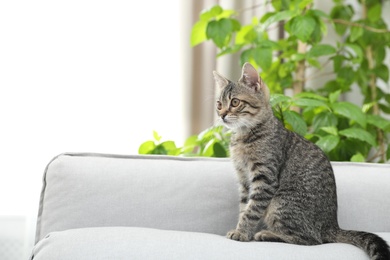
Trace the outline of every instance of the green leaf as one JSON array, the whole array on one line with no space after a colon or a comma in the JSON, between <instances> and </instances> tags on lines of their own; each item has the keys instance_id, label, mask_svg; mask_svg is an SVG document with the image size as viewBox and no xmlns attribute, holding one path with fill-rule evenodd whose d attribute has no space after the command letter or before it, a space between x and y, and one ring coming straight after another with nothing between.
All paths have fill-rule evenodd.
<instances>
[{"instance_id":1,"label":"green leaf","mask_svg":"<svg viewBox=\"0 0 390 260\"><path fill-rule=\"evenodd\" d=\"M150 152L150 154L165 155L169 154L168 153L168 151L161 145L157 145L154 150Z\"/></svg>"},{"instance_id":2,"label":"green leaf","mask_svg":"<svg viewBox=\"0 0 390 260\"><path fill-rule=\"evenodd\" d=\"M316 143L323 151L327 153L333 150L338 144L340 140L341 139L337 136L333 135L328 135L324 137L321 137Z\"/></svg>"},{"instance_id":3,"label":"green leaf","mask_svg":"<svg viewBox=\"0 0 390 260\"><path fill-rule=\"evenodd\" d=\"M341 67L343 63L344 59L344 56L340 55L335 55L337 56L332 57L333 63L333 69L334 71L338 71Z\"/></svg>"},{"instance_id":4,"label":"green leaf","mask_svg":"<svg viewBox=\"0 0 390 260\"><path fill-rule=\"evenodd\" d=\"M329 19L330 17L329 15L322 11L318 9L311 9L311 12L316 16L320 18L325 18Z\"/></svg>"},{"instance_id":5,"label":"green leaf","mask_svg":"<svg viewBox=\"0 0 390 260\"><path fill-rule=\"evenodd\" d=\"M379 106L382 111L387 114L390 114L390 106L380 103Z\"/></svg>"},{"instance_id":6,"label":"green leaf","mask_svg":"<svg viewBox=\"0 0 390 260\"><path fill-rule=\"evenodd\" d=\"M369 103L363 104L362 109L363 113L367 113L374 105L376 102L371 102Z\"/></svg>"},{"instance_id":7,"label":"green leaf","mask_svg":"<svg viewBox=\"0 0 390 260\"><path fill-rule=\"evenodd\" d=\"M218 5L214 5L210 10L202 12L200 15L200 20L204 21L208 21L212 18L216 17L222 13L223 11L222 7Z\"/></svg>"},{"instance_id":8,"label":"green leaf","mask_svg":"<svg viewBox=\"0 0 390 260\"><path fill-rule=\"evenodd\" d=\"M307 132L307 127L306 123L302 117L297 112L288 110L287 111L283 111L283 116L286 122L292 126L294 132L298 133L299 135L304 136Z\"/></svg>"},{"instance_id":9,"label":"green leaf","mask_svg":"<svg viewBox=\"0 0 390 260\"><path fill-rule=\"evenodd\" d=\"M271 67L272 61L272 48L268 47L265 47L261 48L261 47L253 50L253 57L255 61L263 70L263 71L267 71Z\"/></svg>"},{"instance_id":10,"label":"green leaf","mask_svg":"<svg viewBox=\"0 0 390 260\"><path fill-rule=\"evenodd\" d=\"M322 65L317 58L310 58L310 56L307 60L308 63L312 66L316 68L320 68L318 69L322 68Z\"/></svg>"},{"instance_id":11,"label":"green leaf","mask_svg":"<svg viewBox=\"0 0 390 260\"><path fill-rule=\"evenodd\" d=\"M390 131L390 121L389 121L385 119L380 116L376 115L367 115L367 123L368 123L375 126L376 127L385 131Z\"/></svg>"},{"instance_id":12,"label":"green leaf","mask_svg":"<svg viewBox=\"0 0 390 260\"><path fill-rule=\"evenodd\" d=\"M293 101L294 104L298 106L305 107L328 107L326 103L322 101L313 99L304 98L300 98Z\"/></svg>"},{"instance_id":13,"label":"green leaf","mask_svg":"<svg viewBox=\"0 0 390 260\"><path fill-rule=\"evenodd\" d=\"M338 120L336 116L332 113L327 111L325 111L318 114L313 118L313 122L312 126L313 128L313 132L317 132L321 127L335 126L338 124Z\"/></svg>"},{"instance_id":14,"label":"green leaf","mask_svg":"<svg viewBox=\"0 0 390 260\"><path fill-rule=\"evenodd\" d=\"M236 31L235 32L240 30L241 29L241 25L239 21L235 19L231 19L233 18L229 19L227 19L231 21L232 25L232 31Z\"/></svg>"},{"instance_id":15,"label":"green leaf","mask_svg":"<svg viewBox=\"0 0 390 260\"><path fill-rule=\"evenodd\" d=\"M214 154L213 152L213 157L227 157L227 153L224 147L219 142L215 142L217 143L214 143L213 148Z\"/></svg>"},{"instance_id":16,"label":"green leaf","mask_svg":"<svg viewBox=\"0 0 390 260\"><path fill-rule=\"evenodd\" d=\"M295 36L299 39L304 42L307 42L310 38L310 37L314 30L316 25L316 21L312 16L304 15L300 15L302 16L297 16L293 18L291 26L291 34Z\"/></svg>"},{"instance_id":17,"label":"green leaf","mask_svg":"<svg viewBox=\"0 0 390 260\"><path fill-rule=\"evenodd\" d=\"M275 10L279 11L289 9L289 6L290 0L278 0L274 1L271 1L271 3Z\"/></svg>"},{"instance_id":18,"label":"green leaf","mask_svg":"<svg viewBox=\"0 0 390 260\"><path fill-rule=\"evenodd\" d=\"M152 141L147 141L143 143L142 143L139 148L138 151L139 154L150 154L156 147L155 143Z\"/></svg>"},{"instance_id":19,"label":"green leaf","mask_svg":"<svg viewBox=\"0 0 390 260\"><path fill-rule=\"evenodd\" d=\"M220 48L222 49L227 43L230 37L229 37L233 31L233 25L231 20L229 19L224 18L217 21L212 21L208 23L206 31L206 35L208 39L212 39L215 44Z\"/></svg>"},{"instance_id":20,"label":"green leaf","mask_svg":"<svg viewBox=\"0 0 390 260\"><path fill-rule=\"evenodd\" d=\"M270 101L272 107L273 107L283 102L290 101L291 99L291 97L286 96L282 94L271 94Z\"/></svg>"},{"instance_id":21,"label":"green leaf","mask_svg":"<svg viewBox=\"0 0 390 260\"><path fill-rule=\"evenodd\" d=\"M287 11L277 12L273 14L274 15L269 16L262 22L260 26L260 30L264 30L270 26L272 24L283 20L287 20L291 19L297 13L289 10L285 10Z\"/></svg>"},{"instance_id":22,"label":"green leaf","mask_svg":"<svg viewBox=\"0 0 390 260\"><path fill-rule=\"evenodd\" d=\"M192 47L197 45L207 40L208 39L207 34L206 34L209 22L213 19L219 20L223 18L231 16L234 12L233 10L224 10L218 5L216 5L209 10L205 11L200 14L200 19L196 22L192 28L191 33L190 42Z\"/></svg>"},{"instance_id":23,"label":"green leaf","mask_svg":"<svg viewBox=\"0 0 390 260\"><path fill-rule=\"evenodd\" d=\"M338 132L340 133L339 134L346 137L351 138L357 139L368 143L369 144L373 146L375 146L377 145L375 139L375 138L372 134L365 130L357 128L349 128Z\"/></svg>"},{"instance_id":24,"label":"green leaf","mask_svg":"<svg viewBox=\"0 0 390 260\"><path fill-rule=\"evenodd\" d=\"M320 129L329 134L337 136L338 134L338 129L334 126L329 126L325 127L321 127Z\"/></svg>"},{"instance_id":25,"label":"green leaf","mask_svg":"<svg viewBox=\"0 0 390 260\"><path fill-rule=\"evenodd\" d=\"M236 11L232 10L223 10L222 13L218 14L216 17L217 20L224 18L228 18L232 16L232 15L236 13Z\"/></svg>"},{"instance_id":26,"label":"green leaf","mask_svg":"<svg viewBox=\"0 0 390 260\"><path fill-rule=\"evenodd\" d=\"M175 142L171 141L166 141L162 143L159 146L163 147L168 155L176 155L178 151L177 147L176 146Z\"/></svg>"},{"instance_id":27,"label":"green leaf","mask_svg":"<svg viewBox=\"0 0 390 260\"><path fill-rule=\"evenodd\" d=\"M160 141L162 137L155 131L153 131L153 136L154 138L157 142L161 142Z\"/></svg>"},{"instance_id":28,"label":"green leaf","mask_svg":"<svg viewBox=\"0 0 390 260\"><path fill-rule=\"evenodd\" d=\"M365 128L366 126L366 116L357 105L347 102L337 102L339 103L334 103L332 104L332 108L335 114L342 116L355 121L363 127Z\"/></svg>"},{"instance_id":29,"label":"green leaf","mask_svg":"<svg viewBox=\"0 0 390 260\"><path fill-rule=\"evenodd\" d=\"M270 17L275 15L277 13L275 12L267 12L259 19L257 24L262 24L267 21Z\"/></svg>"},{"instance_id":30,"label":"green leaf","mask_svg":"<svg viewBox=\"0 0 390 260\"><path fill-rule=\"evenodd\" d=\"M298 7L301 9L305 9L307 6L308 5L313 3L313 0L301 0L299 3Z\"/></svg>"},{"instance_id":31,"label":"green leaf","mask_svg":"<svg viewBox=\"0 0 390 260\"><path fill-rule=\"evenodd\" d=\"M184 154L193 153L195 149L198 146L197 137L198 139L197 135L193 135L189 137L188 137L185 142L183 147L182 148L182 153Z\"/></svg>"},{"instance_id":32,"label":"green leaf","mask_svg":"<svg viewBox=\"0 0 390 260\"><path fill-rule=\"evenodd\" d=\"M376 64L380 64L383 63L383 62L386 57L386 45L382 46L375 46L374 53L375 58L376 60Z\"/></svg>"},{"instance_id":33,"label":"green leaf","mask_svg":"<svg viewBox=\"0 0 390 260\"><path fill-rule=\"evenodd\" d=\"M347 49L347 51L355 58L352 61L355 63L361 63L363 61L364 55L362 48L359 45L355 44L345 44L345 46Z\"/></svg>"},{"instance_id":34,"label":"green leaf","mask_svg":"<svg viewBox=\"0 0 390 260\"><path fill-rule=\"evenodd\" d=\"M310 92L302 92L300 93L295 95L294 98L306 98L318 100L327 102L329 100L325 97L321 96L321 95Z\"/></svg>"},{"instance_id":35,"label":"green leaf","mask_svg":"<svg viewBox=\"0 0 390 260\"><path fill-rule=\"evenodd\" d=\"M213 147L216 141L217 140L211 139L213 140L208 141L205 146L201 155L204 156L208 157L212 157L214 153L214 151Z\"/></svg>"},{"instance_id":36,"label":"green leaf","mask_svg":"<svg viewBox=\"0 0 390 260\"><path fill-rule=\"evenodd\" d=\"M247 25L241 27L240 31L237 32L235 40L235 44L239 45L253 42L256 38L256 33L254 30L254 26L252 25Z\"/></svg>"},{"instance_id":37,"label":"green leaf","mask_svg":"<svg viewBox=\"0 0 390 260\"><path fill-rule=\"evenodd\" d=\"M375 22L381 19L382 8L380 3L378 3L369 8L368 13L367 11L367 15L368 19L372 22Z\"/></svg>"},{"instance_id":38,"label":"green leaf","mask_svg":"<svg viewBox=\"0 0 390 260\"><path fill-rule=\"evenodd\" d=\"M214 126L209 128L208 128L201 132L198 136L197 142L202 143L200 144L205 144L210 140L214 139L218 136L221 136L221 133L223 133L223 126Z\"/></svg>"},{"instance_id":39,"label":"green leaf","mask_svg":"<svg viewBox=\"0 0 390 260\"><path fill-rule=\"evenodd\" d=\"M339 81L339 83L347 87L347 89L341 89L345 91L348 90L349 90L350 85L352 84L356 77L356 73L355 72L351 66L345 66L341 68L336 72L337 76L337 81Z\"/></svg>"},{"instance_id":40,"label":"green leaf","mask_svg":"<svg viewBox=\"0 0 390 260\"><path fill-rule=\"evenodd\" d=\"M328 44L320 44L313 46L308 53L309 57L318 57L322 56L329 55L336 53L336 49L332 46Z\"/></svg>"},{"instance_id":41,"label":"green leaf","mask_svg":"<svg viewBox=\"0 0 390 260\"><path fill-rule=\"evenodd\" d=\"M378 75L379 79L380 78L387 83L389 80L389 70L387 66L383 64L382 63L379 67L375 68L374 72Z\"/></svg>"},{"instance_id":42,"label":"green leaf","mask_svg":"<svg viewBox=\"0 0 390 260\"><path fill-rule=\"evenodd\" d=\"M341 93L341 90L338 90L329 94L329 101L330 103L334 103L337 102Z\"/></svg>"},{"instance_id":43,"label":"green leaf","mask_svg":"<svg viewBox=\"0 0 390 260\"><path fill-rule=\"evenodd\" d=\"M350 36L350 41L353 42L354 42L362 36L364 31L362 27L358 26L352 26Z\"/></svg>"},{"instance_id":44,"label":"green leaf","mask_svg":"<svg viewBox=\"0 0 390 260\"><path fill-rule=\"evenodd\" d=\"M350 21L354 13L354 10L351 5L346 5L343 3L344 4L335 5L335 6L331 11L330 15L332 19L341 19L346 21ZM348 27L348 26L343 24L335 23L334 25L337 33L340 35L344 34L346 31Z\"/></svg>"},{"instance_id":45,"label":"green leaf","mask_svg":"<svg viewBox=\"0 0 390 260\"><path fill-rule=\"evenodd\" d=\"M242 45L234 45L223 49L222 51L217 54L217 57L224 56L222 55L232 54L237 52L244 46Z\"/></svg>"},{"instance_id":46,"label":"green leaf","mask_svg":"<svg viewBox=\"0 0 390 260\"><path fill-rule=\"evenodd\" d=\"M194 26L192 28L190 42L192 47L193 47L207 40L206 31L206 30L208 23L209 22L201 20L197 22L196 22Z\"/></svg>"},{"instance_id":47,"label":"green leaf","mask_svg":"<svg viewBox=\"0 0 390 260\"><path fill-rule=\"evenodd\" d=\"M365 162L365 157L360 153L355 154L353 157L352 155L351 162Z\"/></svg>"}]
</instances>

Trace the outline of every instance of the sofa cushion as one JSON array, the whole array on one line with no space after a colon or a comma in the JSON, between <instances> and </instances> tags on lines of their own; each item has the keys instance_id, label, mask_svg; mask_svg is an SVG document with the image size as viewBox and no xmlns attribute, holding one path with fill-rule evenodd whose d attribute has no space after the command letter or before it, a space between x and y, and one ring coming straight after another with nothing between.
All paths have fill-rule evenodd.
<instances>
[{"instance_id":1,"label":"sofa cushion","mask_svg":"<svg viewBox=\"0 0 390 260\"><path fill-rule=\"evenodd\" d=\"M218 235L204 233L163 230L131 227L104 227L100 228L93 228L75 229L50 233L34 247L32 260L45 260L49 259L64 260L81 259L85 260L116 259L138 259L142 260L153 259L211 259L216 260L243 259L282 260L305 259L328 260L337 259L366 260L367 256L363 251L351 245L345 244L327 244L315 246L302 246L289 244L265 242L237 242ZM389 242L390 242L390 233L377 233Z\"/></svg>"}]
</instances>

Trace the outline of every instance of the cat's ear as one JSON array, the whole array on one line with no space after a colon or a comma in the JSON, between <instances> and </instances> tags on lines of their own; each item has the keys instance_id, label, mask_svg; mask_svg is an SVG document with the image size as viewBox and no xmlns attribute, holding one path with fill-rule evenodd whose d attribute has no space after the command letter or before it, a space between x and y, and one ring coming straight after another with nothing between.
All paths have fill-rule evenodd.
<instances>
[{"instance_id":1,"label":"cat's ear","mask_svg":"<svg viewBox=\"0 0 390 260\"><path fill-rule=\"evenodd\" d=\"M225 87L229 84L229 80L224 77L217 72L215 71L213 71L213 73L216 85L219 89L223 89Z\"/></svg>"},{"instance_id":2,"label":"cat's ear","mask_svg":"<svg viewBox=\"0 0 390 260\"><path fill-rule=\"evenodd\" d=\"M261 91L264 93L267 98L269 98L269 92L268 88L263 81L259 75L258 71L249 63L247 62L243 65L241 78L238 81L256 92Z\"/></svg>"}]
</instances>

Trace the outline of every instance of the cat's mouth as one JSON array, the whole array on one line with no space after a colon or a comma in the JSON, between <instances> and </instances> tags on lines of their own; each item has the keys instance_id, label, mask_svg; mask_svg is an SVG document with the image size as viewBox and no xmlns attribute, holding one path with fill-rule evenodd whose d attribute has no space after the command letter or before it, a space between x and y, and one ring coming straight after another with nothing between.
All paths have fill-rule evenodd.
<instances>
[{"instance_id":1,"label":"cat's mouth","mask_svg":"<svg viewBox=\"0 0 390 260\"><path fill-rule=\"evenodd\" d=\"M236 118L226 117L221 119L223 120L222 121L225 126L231 129L234 128L238 127L237 126L237 120Z\"/></svg>"}]
</instances>

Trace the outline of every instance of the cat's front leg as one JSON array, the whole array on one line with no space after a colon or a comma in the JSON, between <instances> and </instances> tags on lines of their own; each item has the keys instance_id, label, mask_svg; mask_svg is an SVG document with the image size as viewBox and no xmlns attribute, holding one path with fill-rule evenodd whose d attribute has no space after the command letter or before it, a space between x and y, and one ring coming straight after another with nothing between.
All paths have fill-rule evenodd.
<instances>
[{"instance_id":1,"label":"cat's front leg","mask_svg":"<svg viewBox=\"0 0 390 260\"><path fill-rule=\"evenodd\" d=\"M239 174L240 188L239 186L240 204L239 210L241 216L245 211L248 203L249 197L250 184L249 183L247 177L244 173L240 173L242 174Z\"/></svg>"},{"instance_id":2,"label":"cat's front leg","mask_svg":"<svg viewBox=\"0 0 390 260\"><path fill-rule=\"evenodd\" d=\"M230 239L243 242L247 242L251 240L251 239L246 232L241 231L237 229L233 230L232 230L227 233L226 237Z\"/></svg>"},{"instance_id":3,"label":"cat's front leg","mask_svg":"<svg viewBox=\"0 0 390 260\"><path fill-rule=\"evenodd\" d=\"M253 239L253 237L257 230L256 228L262 220L260 219L262 218L261 213L253 210L256 206L252 200L249 200L248 204L246 205L246 209L241 213L240 214L238 223L236 229L232 230L227 233L227 238L234 240L245 242Z\"/></svg>"},{"instance_id":4,"label":"cat's front leg","mask_svg":"<svg viewBox=\"0 0 390 260\"><path fill-rule=\"evenodd\" d=\"M239 183L239 194L240 198L239 215L239 219L241 219L246 210L249 198L250 182L249 184L248 178L248 174L246 170L240 167L236 167L236 173L238 177ZM248 236L247 232L241 231L237 229L236 229L229 231L226 236L228 238L233 240L245 242L246 241L250 241L250 237Z\"/></svg>"},{"instance_id":5,"label":"cat's front leg","mask_svg":"<svg viewBox=\"0 0 390 260\"><path fill-rule=\"evenodd\" d=\"M227 235L227 237L234 240L243 241L248 241L252 240L253 236L257 231L257 226L261 223L264 216L264 213L275 193L277 188L277 180L270 166L265 167L264 164L254 163L248 176L251 178L250 183L250 187L248 195L248 201L243 212L240 215L236 229L231 231Z\"/></svg>"}]
</instances>

